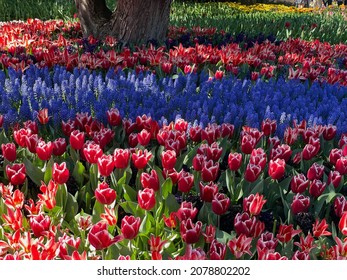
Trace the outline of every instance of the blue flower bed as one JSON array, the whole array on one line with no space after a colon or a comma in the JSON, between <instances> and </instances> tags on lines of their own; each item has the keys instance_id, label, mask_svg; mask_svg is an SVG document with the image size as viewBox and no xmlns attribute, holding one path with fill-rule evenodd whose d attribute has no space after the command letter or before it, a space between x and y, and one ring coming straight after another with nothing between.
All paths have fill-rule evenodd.
<instances>
[{"instance_id":1,"label":"blue flower bed","mask_svg":"<svg viewBox=\"0 0 347 280\"><path fill-rule=\"evenodd\" d=\"M139 115L146 114L160 121L173 121L178 115L190 122L196 122L204 126L211 122L221 123L226 122L234 124L236 128L246 125L258 127L263 119L268 117L277 120L279 125L278 134L283 134L285 127L295 119L299 121L306 119L310 125L319 124L333 124L337 126L339 134L346 131L347 121L345 114L347 106L347 88L336 85L315 83L311 85L297 80L286 81L282 79L266 81L260 80L253 82L249 80L238 80L232 77L225 78L221 80L209 80L209 76L205 73L199 74L181 75L174 78L165 78L158 80L154 74L148 73L136 73L115 72L111 69L106 73L91 72L85 69L76 69L71 73L63 67L55 66L52 72L32 66L23 73L9 69L7 75L0 70L0 114L5 115L5 125L8 126L13 123L35 118L38 110L48 108L53 126L60 126L60 122L74 117L77 112L89 112L99 120L106 121L105 111L112 107L118 108L123 117L134 118Z\"/></svg>"}]
</instances>

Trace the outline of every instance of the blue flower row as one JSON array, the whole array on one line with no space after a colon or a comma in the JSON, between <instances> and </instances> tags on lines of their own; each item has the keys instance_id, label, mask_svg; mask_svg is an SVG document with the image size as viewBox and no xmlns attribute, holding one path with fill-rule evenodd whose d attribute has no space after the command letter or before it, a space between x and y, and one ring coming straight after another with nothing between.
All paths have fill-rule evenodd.
<instances>
[{"instance_id":1,"label":"blue flower row","mask_svg":"<svg viewBox=\"0 0 347 280\"><path fill-rule=\"evenodd\" d=\"M294 119L299 121L306 119L310 125L319 124L333 124L337 126L339 134L347 131L347 119L345 115L347 107L347 87L316 82L311 85L297 80L286 81L282 79L266 81L260 80L253 82L249 80L239 80L233 77L227 77L220 80L210 79L207 73L184 75L180 75L176 77L159 79L152 73L116 72L112 69L105 73L97 72L91 72L85 69L75 69L72 73L62 67L56 66L51 72L47 69L42 69L32 66L23 73L8 69L7 75L0 70L0 114L4 115L7 126L17 122L35 118L38 110L48 108L51 119L52 125L59 126L61 121L74 117L77 112L88 112L101 121L106 122L105 112L112 107L118 108L122 116L135 119L136 116L146 114L159 121L173 121L178 115L190 122L196 122L204 126L211 122L227 122L239 127L246 125L258 128L264 118L277 119L279 126L279 135L283 134L285 127L291 124Z\"/></svg>"}]
</instances>

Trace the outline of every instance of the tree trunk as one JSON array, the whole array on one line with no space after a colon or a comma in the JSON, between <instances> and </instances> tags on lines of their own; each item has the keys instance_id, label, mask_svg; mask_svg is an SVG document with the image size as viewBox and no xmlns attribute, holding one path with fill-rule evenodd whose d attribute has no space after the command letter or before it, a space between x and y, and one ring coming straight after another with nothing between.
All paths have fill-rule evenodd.
<instances>
[{"instance_id":1,"label":"tree trunk","mask_svg":"<svg viewBox=\"0 0 347 280\"><path fill-rule=\"evenodd\" d=\"M117 0L117 6L112 13L107 6L105 0L75 0L76 5L83 33L85 37L92 35L97 38L102 39L108 35L112 36L125 43L133 43L137 44L146 42L153 39L161 42L165 39L169 23L170 9L172 0Z\"/></svg>"}]
</instances>

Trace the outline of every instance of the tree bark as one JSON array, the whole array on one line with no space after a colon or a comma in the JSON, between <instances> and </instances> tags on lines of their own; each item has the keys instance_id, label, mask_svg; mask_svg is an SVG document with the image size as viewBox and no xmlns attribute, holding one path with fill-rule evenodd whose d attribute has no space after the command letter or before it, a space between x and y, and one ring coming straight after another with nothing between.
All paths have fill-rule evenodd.
<instances>
[{"instance_id":1,"label":"tree bark","mask_svg":"<svg viewBox=\"0 0 347 280\"><path fill-rule=\"evenodd\" d=\"M172 0L118 0L116 9L112 13L107 6L105 0L75 0L76 5L84 37L91 35L97 38L102 39L109 35L115 37L120 41L126 43L133 43L137 44L146 42L153 39L161 42L165 39L169 23L170 9Z\"/></svg>"}]
</instances>

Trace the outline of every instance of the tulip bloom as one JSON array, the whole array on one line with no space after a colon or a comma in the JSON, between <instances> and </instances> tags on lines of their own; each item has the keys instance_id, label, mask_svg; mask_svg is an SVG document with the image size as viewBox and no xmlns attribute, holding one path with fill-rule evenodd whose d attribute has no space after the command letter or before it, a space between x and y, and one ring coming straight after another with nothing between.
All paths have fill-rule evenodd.
<instances>
[{"instance_id":1,"label":"tulip bloom","mask_svg":"<svg viewBox=\"0 0 347 280\"><path fill-rule=\"evenodd\" d=\"M83 148L83 153L86 160L88 162L91 164L95 164L97 163L99 158L103 155L103 152L99 145L94 143L87 143Z\"/></svg>"},{"instance_id":2,"label":"tulip bloom","mask_svg":"<svg viewBox=\"0 0 347 280\"><path fill-rule=\"evenodd\" d=\"M212 210L215 214L219 215L223 215L228 209L230 205L230 200L225 194L221 193L216 193L212 201Z\"/></svg>"},{"instance_id":3,"label":"tulip bloom","mask_svg":"<svg viewBox=\"0 0 347 280\"><path fill-rule=\"evenodd\" d=\"M29 221L31 229L36 237L44 236L49 230L51 223L49 216L45 216L44 214L40 213L39 215L35 216L31 216Z\"/></svg>"},{"instance_id":4,"label":"tulip bloom","mask_svg":"<svg viewBox=\"0 0 347 280\"><path fill-rule=\"evenodd\" d=\"M175 166L177 158L176 157L176 152L172 150L167 150L169 151L163 151L163 153L161 155L162 165L164 169L173 169Z\"/></svg>"},{"instance_id":5,"label":"tulip bloom","mask_svg":"<svg viewBox=\"0 0 347 280\"><path fill-rule=\"evenodd\" d=\"M97 250L102 250L121 240L122 238L123 237L119 236L112 238L107 229L107 225L105 222L101 221L94 225L93 225L91 229L88 234L88 240L91 245Z\"/></svg>"},{"instance_id":6,"label":"tulip bloom","mask_svg":"<svg viewBox=\"0 0 347 280\"><path fill-rule=\"evenodd\" d=\"M347 212L344 212L341 217L338 225L339 229L344 236L347 236Z\"/></svg>"},{"instance_id":7,"label":"tulip bloom","mask_svg":"<svg viewBox=\"0 0 347 280\"><path fill-rule=\"evenodd\" d=\"M41 140L40 139L37 143L36 147L36 151L38 158L44 161L46 161L50 159L53 152L53 145L51 141L50 141L46 143L45 141Z\"/></svg>"},{"instance_id":8,"label":"tulip bloom","mask_svg":"<svg viewBox=\"0 0 347 280\"><path fill-rule=\"evenodd\" d=\"M314 179L311 183L309 188L309 192L313 197L318 198L324 191L326 187L326 183L316 179Z\"/></svg>"},{"instance_id":9,"label":"tulip bloom","mask_svg":"<svg viewBox=\"0 0 347 280\"><path fill-rule=\"evenodd\" d=\"M343 156L343 152L342 149L339 149L335 148L331 150L329 156L329 162L334 165L336 165L337 160Z\"/></svg>"},{"instance_id":10,"label":"tulip bloom","mask_svg":"<svg viewBox=\"0 0 347 280\"><path fill-rule=\"evenodd\" d=\"M16 160L16 145L13 143L8 143L6 144L2 144L1 146L2 150L2 154L4 157L6 159L11 162Z\"/></svg>"},{"instance_id":11,"label":"tulip bloom","mask_svg":"<svg viewBox=\"0 0 347 280\"><path fill-rule=\"evenodd\" d=\"M170 217L166 217L163 213L163 217L164 223L167 227L171 228L175 228L177 225L177 216L176 212L171 212L169 216Z\"/></svg>"},{"instance_id":12,"label":"tulip bloom","mask_svg":"<svg viewBox=\"0 0 347 280\"><path fill-rule=\"evenodd\" d=\"M138 203L141 208L148 211L152 209L155 205L156 204L155 193L153 189L149 188L145 188L144 190L139 190L138 193Z\"/></svg>"},{"instance_id":13,"label":"tulip bloom","mask_svg":"<svg viewBox=\"0 0 347 280\"><path fill-rule=\"evenodd\" d=\"M134 216L126 216L122 219L121 226L121 231L124 238L129 240L134 239L137 235L139 231L140 223L141 225L141 220L139 217L135 218Z\"/></svg>"},{"instance_id":14,"label":"tulip bloom","mask_svg":"<svg viewBox=\"0 0 347 280\"><path fill-rule=\"evenodd\" d=\"M301 173L302 174L300 174L293 176L293 177L290 184L291 189L293 193L302 193L308 188L310 181L306 179L305 175Z\"/></svg>"},{"instance_id":15,"label":"tulip bloom","mask_svg":"<svg viewBox=\"0 0 347 280\"><path fill-rule=\"evenodd\" d=\"M279 227L279 229L277 235L276 234L277 239L283 243L286 243L290 241L293 237L301 232L301 230L294 230L292 224L288 225L281 224Z\"/></svg>"},{"instance_id":16,"label":"tulip bloom","mask_svg":"<svg viewBox=\"0 0 347 280\"><path fill-rule=\"evenodd\" d=\"M137 140L139 144L143 146L147 146L149 143L151 139L151 135L149 131L145 129L142 129L137 135Z\"/></svg>"},{"instance_id":17,"label":"tulip bloom","mask_svg":"<svg viewBox=\"0 0 347 280\"><path fill-rule=\"evenodd\" d=\"M202 234L204 237L204 239L206 243L210 243L215 239L216 231L216 227L215 227L212 225L207 225L205 229L205 233L202 233Z\"/></svg>"},{"instance_id":18,"label":"tulip bloom","mask_svg":"<svg viewBox=\"0 0 347 280\"><path fill-rule=\"evenodd\" d=\"M267 137L271 135L275 132L277 128L277 124L276 120L271 120L267 118L267 119L262 121L261 127L262 131L263 132L266 137L267 135Z\"/></svg>"},{"instance_id":19,"label":"tulip bloom","mask_svg":"<svg viewBox=\"0 0 347 280\"><path fill-rule=\"evenodd\" d=\"M339 186L342 179L342 177L338 171L330 171L328 178L327 185L332 184L336 189Z\"/></svg>"},{"instance_id":20,"label":"tulip bloom","mask_svg":"<svg viewBox=\"0 0 347 280\"><path fill-rule=\"evenodd\" d=\"M280 159L276 159L275 161L271 160L270 159L268 173L270 177L274 180L278 180L282 178L284 176L285 172L285 168L286 164L284 160Z\"/></svg>"},{"instance_id":21,"label":"tulip bloom","mask_svg":"<svg viewBox=\"0 0 347 280\"><path fill-rule=\"evenodd\" d=\"M200 221L198 221L195 225L189 217L187 220L184 220L181 222L180 231L182 238L182 240L188 244L192 244L198 242L201 235L202 226L202 222Z\"/></svg>"},{"instance_id":22,"label":"tulip bloom","mask_svg":"<svg viewBox=\"0 0 347 280\"><path fill-rule=\"evenodd\" d=\"M186 172L183 170L179 173L178 186L178 190L182 192L187 193L192 189L194 181L194 175L189 173L190 172Z\"/></svg>"},{"instance_id":23,"label":"tulip bloom","mask_svg":"<svg viewBox=\"0 0 347 280\"><path fill-rule=\"evenodd\" d=\"M347 174L347 157L344 157L344 156L340 158L336 161L335 170L339 172L341 174L339 175L343 175Z\"/></svg>"},{"instance_id":24,"label":"tulip bloom","mask_svg":"<svg viewBox=\"0 0 347 280\"><path fill-rule=\"evenodd\" d=\"M69 178L69 171L66 166L66 162L61 162L63 163L59 164L55 162L53 165L52 172L52 177L55 182L59 184L63 184L67 182Z\"/></svg>"},{"instance_id":25,"label":"tulip bloom","mask_svg":"<svg viewBox=\"0 0 347 280\"><path fill-rule=\"evenodd\" d=\"M127 149L122 149L116 148L118 149L115 149L113 154L114 158L114 162L115 168L121 169L125 169L128 165L130 156L130 151Z\"/></svg>"},{"instance_id":26,"label":"tulip bloom","mask_svg":"<svg viewBox=\"0 0 347 280\"><path fill-rule=\"evenodd\" d=\"M139 150L135 153L132 153L132 161L134 165L137 169L144 169L146 166L148 162L152 156L152 154L146 150L142 151L143 150Z\"/></svg>"},{"instance_id":27,"label":"tulip bloom","mask_svg":"<svg viewBox=\"0 0 347 280\"><path fill-rule=\"evenodd\" d=\"M158 174L157 173L153 168L150 173L148 173L142 172L140 178L141 184L144 189L147 188L153 189L154 191L158 191L160 187Z\"/></svg>"},{"instance_id":28,"label":"tulip bloom","mask_svg":"<svg viewBox=\"0 0 347 280\"><path fill-rule=\"evenodd\" d=\"M110 126L117 126L121 125L122 121L120 114L118 109L114 108L110 108L106 113L107 117L107 120Z\"/></svg>"},{"instance_id":29,"label":"tulip bloom","mask_svg":"<svg viewBox=\"0 0 347 280\"><path fill-rule=\"evenodd\" d=\"M214 197L216 193L217 195L218 189L218 185L211 182L205 185L204 185L201 181L199 185L200 189L200 197L202 201L207 202L212 202L212 201Z\"/></svg>"},{"instance_id":30,"label":"tulip bloom","mask_svg":"<svg viewBox=\"0 0 347 280\"><path fill-rule=\"evenodd\" d=\"M252 150L255 148L256 144L256 139L250 135L249 134L245 134L242 138L241 143L241 149L242 153L247 154L251 154Z\"/></svg>"},{"instance_id":31,"label":"tulip bloom","mask_svg":"<svg viewBox=\"0 0 347 280\"><path fill-rule=\"evenodd\" d=\"M238 153L230 153L228 157L228 165L229 169L233 171L237 171L241 166L242 162L242 154Z\"/></svg>"},{"instance_id":32,"label":"tulip bloom","mask_svg":"<svg viewBox=\"0 0 347 280\"><path fill-rule=\"evenodd\" d=\"M38 112L38 113L37 117L40 123L43 124L47 124L49 120L48 111L48 109L46 108L43 109Z\"/></svg>"},{"instance_id":33,"label":"tulip bloom","mask_svg":"<svg viewBox=\"0 0 347 280\"><path fill-rule=\"evenodd\" d=\"M60 156L64 154L66 150L67 144L65 138L57 138L57 139L53 141L53 155L58 156Z\"/></svg>"},{"instance_id":34,"label":"tulip bloom","mask_svg":"<svg viewBox=\"0 0 347 280\"><path fill-rule=\"evenodd\" d=\"M110 205L111 204L115 201L117 195L115 190L109 187L109 185L105 182L101 182L95 190L95 196L97 200L98 201L102 204Z\"/></svg>"},{"instance_id":35,"label":"tulip bloom","mask_svg":"<svg viewBox=\"0 0 347 280\"><path fill-rule=\"evenodd\" d=\"M263 195L259 195L259 193L254 194L250 194L248 197L244 198L243 203L243 211L246 212L250 213L253 217L254 214L255 216L259 215L263 207L263 206L266 202Z\"/></svg>"},{"instance_id":36,"label":"tulip bloom","mask_svg":"<svg viewBox=\"0 0 347 280\"><path fill-rule=\"evenodd\" d=\"M216 240L213 240L211 244L209 252L210 260L223 260L225 259L226 251L226 244L221 243Z\"/></svg>"},{"instance_id":37,"label":"tulip bloom","mask_svg":"<svg viewBox=\"0 0 347 280\"><path fill-rule=\"evenodd\" d=\"M190 218L190 219L194 219L196 216L198 212L198 209L194 207L193 206L192 202L189 202L183 201L181 204L180 208L177 210L176 215L180 222L181 221L186 220Z\"/></svg>"},{"instance_id":38,"label":"tulip bloom","mask_svg":"<svg viewBox=\"0 0 347 280\"><path fill-rule=\"evenodd\" d=\"M211 160L210 160L206 162L205 163L202 168L201 173L201 177L204 182L208 182L215 181L217 178L219 170L219 164L218 162L214 162Z\"/></svg>"},{"instance_id":39,"label":"tulip bloom","mask_svg":"<svg viewBox=\"0 0 347 280\"><path fill-rule=\"evenodd\" d=\"M114 166L113 156L111 155L105 155L105 154L98 158L97 162L98 170L101 176L107 177L108 176L113 172Z\"/></svg>"},{"instance_id":40,"label":"tulip bloom","mask_svg":"<svg viewBox=\"0 0 347 280\"><path fill-rule=\"evenodd\" d=\"M17 163L15 164L6 166L6 173L7 177L12 185L19 185L23 184L26 178L26 169L24 164L23 163L19 164Z\"/></svg>"},{"instance_id":41,"label":"tulip bloom","mask_svg":"<svg viewBox=\"0 0 347 280\"><path fill-rule=\"evenodd\" d=\"M244 179L249 182L255 182L258 178L262 170L261 166L253 164L247 164L247 166L244 175Z\"/></svg>"},{"instance_id":42,"label":"tulip bloom","mask_svg":"<svg viewBox=\"0 0 347 280\"><path fill-rule=\"evenodd\" d=\"M345 212L347 212L347 201L345 197L343 196L338 196L340 197L336 197L334 201L334 211L336 216L340 218L343 214Z\"/></svg>"},{"instance_id":43,"label":"tulip bloom","mask_svg":"<svg viewBox=\"0 0 347 280\"><path fill-rule=\"evenodd\" d=\"M291 209L293 214L295 215L301 212L307 212L310 205L310 198L305 196L298 193L293 197L293 201L291 205Z\"/></svg>"},{"instance_id":44,"label":"tulip bloom","mask_svg":"<svg viewBox=\"0 0 347 280\"><path fill-rule=\"evenodd\" d=\"M252 254L251 250L250 252L251 247L251 243L253 239L252 237L248 237L244 234L240 234L236 239L236 237L232 239L228 242L228 247L233 255L237 258L235 259L240 259L244 254L248 254L250 257Z\"/></svg>"},{"instance_id":45,"label":"tulip bloom","mask_svg":"<svg viewBox=\"0 0 347 280\"><path fill-rule=\"evenodd\" d=\"M315 179L319 180L320 179L321 179L324 173L324 166L316 163L317 162L313 163L311 167L308 169L307 174L307 178L312 181Z\"/></svg>"},{"instance_id":46,"label":"tulip bloom","mask_svg":"<svg viewBox=\"0 0 347 280\"><path fill-rule=\"evenodd\" d=\"M70 137L70 144L73 149L78 150L82 149L84 144L85 138L85 133L78 130L75 130L71 132Z\"/></svg>"}]
</instances>

